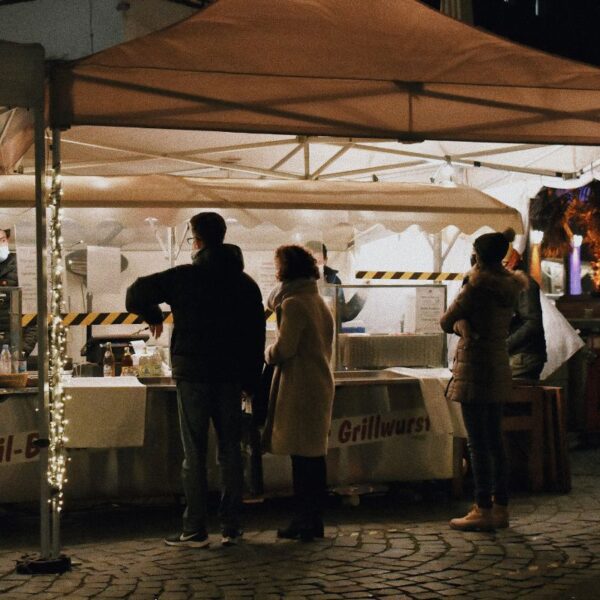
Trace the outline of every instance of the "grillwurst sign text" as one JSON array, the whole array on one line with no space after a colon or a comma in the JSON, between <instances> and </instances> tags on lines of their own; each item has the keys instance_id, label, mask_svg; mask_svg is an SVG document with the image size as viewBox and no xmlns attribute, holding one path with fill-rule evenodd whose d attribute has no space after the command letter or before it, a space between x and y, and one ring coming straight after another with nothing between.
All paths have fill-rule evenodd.
<instances>
[{"instance_id":1,"label":"grillwurst sign text","mask_svg":"<svg viewBox=\"0 0 600 600\"><path fill-rule=\"evenodd\" d=\"M332 422L328 448L338 448L361 444L380 442L395 438L425 434L430 431L430 421L424 409L417 411L403 411L385 412L335 419Z\"/></svg>"}]
</instances>

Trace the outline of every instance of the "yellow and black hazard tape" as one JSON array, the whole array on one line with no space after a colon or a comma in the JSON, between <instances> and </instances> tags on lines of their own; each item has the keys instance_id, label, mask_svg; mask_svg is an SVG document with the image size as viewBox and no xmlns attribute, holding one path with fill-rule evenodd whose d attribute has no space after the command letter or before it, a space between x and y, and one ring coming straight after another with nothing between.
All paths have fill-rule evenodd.
<instances>
[{"instance_id":1,"label":"yellow and black hazard tape","mask_svg":"<svg viewBox=\"0 0 600 600\"><path fill-rule=\"evenodd\" d=\"M392 280L431 281L436 282L462 280L464 276L464 273L442 272L418 272L396 271L358 271L355 275L356 279L362 280L366 279L371 280Z\"/></svg>"},{"instance_id":2,"label":"yellow and black hazard tape","mask_svg":"<svg viewBox=\"0 0 600 600\"><path fill-rule=\"evenodd\" d=\"M125 312L85 312L81 313L75 312L61 314L63 325L68 327L77 326L85 327L95 325L128 325L143 324L145 321L137 314ZM22 327L37 325L37 313L28 313L22 315ZM173 323L173 316L171 312L163 312L164 323L170 324ZM275 318L274 312L266 308L265 313L265 319L272 322Z\"/></svg>"},{"instance_id":3,"label":"yellow and black hazard tape","mask_svg":"<svg viewBox=\"0 0 600 600\"><path fill-rule=\"evenodd\" d=\"M85 312L81 313L77 312L69 312L61 315L63 325L68 327L73 326L110 325L126 325L141 324L145 321L138 315L126 312ZM37 321L37 313L28 313L22 315L22 326L36 325ZM165 323L173 323L172 313L166 311L163 315Z\"/></svg>"}]
</instances>

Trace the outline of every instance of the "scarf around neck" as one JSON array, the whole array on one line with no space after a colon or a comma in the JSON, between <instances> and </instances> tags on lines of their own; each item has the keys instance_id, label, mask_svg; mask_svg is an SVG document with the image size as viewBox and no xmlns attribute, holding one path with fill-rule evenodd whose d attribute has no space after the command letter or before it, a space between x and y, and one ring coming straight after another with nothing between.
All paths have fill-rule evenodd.
<instances>
[{"instance_id":1,"label":"scarf around neck","mask_svg":"<svg viewBox=\"0 0 600 600\"><path fill-rule=\"evenodd\" d=\"M285 299L291 296L304 293L318 293L317 284L317 280L310 278L302 278L279 283L270 293L267 302L268 307L274 311L282 304Z\"/></svg>"}]
</instances>

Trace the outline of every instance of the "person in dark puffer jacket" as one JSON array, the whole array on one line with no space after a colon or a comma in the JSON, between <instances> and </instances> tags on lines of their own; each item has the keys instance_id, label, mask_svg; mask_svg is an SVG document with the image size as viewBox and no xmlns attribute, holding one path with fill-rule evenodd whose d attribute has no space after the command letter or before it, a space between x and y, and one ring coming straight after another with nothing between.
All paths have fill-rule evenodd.
<instances>
[{"instance_id":1,"label":"person in dark puffer jacket","mask_svg":"<svg viewBox=\"0 0 600 600\"><path fill-rule=\"evenodd\" d=\"M513 378L533 380L538 380L547 360L547 353L539 284L525 271L525 265L519 252L511 247L515 237L514 229L510 228L502 232L511 245L510 250L503 262L504 266L511 271L519 271L527 280L527 286L520 293L515 315L511 321L510 334L507 341Z\"/></svg>"},{"instance_id":2,"label":"person in dark puffer jacket","mask_svg":"<svg viewBox=\"0 0 600 600\"><path fill-rule=\"evenodd\" d=\"M460 336L454 359L453 376L447 390L447 399L460 402L468 437L468 443L475 486L476 504L465 517L451 520L451 527L462 530L488 530L508 526L508 500L507 469L501 427L503 401L512 393L512 377L507 346L510 324L521 292L527 282L521 274L509 272L501 263L508 250L508 241L501 233L479 235L474 244L476 262L459 294L443 316L440 323L443 330Z\"/></svg>"},{"instance_id":3,"label":"person in dark puffer jacket","mask_svg":"<svg viewBox=\"0 0 600 600\"><path fill-rule=\"evenodd\" d=\"M179 415L184 456L182 478L187 504L183 517L183 531L165 539L167 546L207 547L207 483L206 470L208 427L211 419L217 433L219 461L222 474L222 494L219 512L223 545L233 544L242 534L239 518L242 498L243 476L240 446L242 421L241 402L242 391L251 394L257 386L262 368L265 342L265 319L260 290L252 278L243 272L243 257L239 247L223 243L226 227L224 219L217 213L206 212L195 215L190 222L193 238L192 264L180 266L136 280L127 291L126 306L128 311L141 315L157 338L162 331L163 316L159 304L165 302L171 306L174 322L171 344L172 371L177 383Z\"/></svg>"}]
</instances>

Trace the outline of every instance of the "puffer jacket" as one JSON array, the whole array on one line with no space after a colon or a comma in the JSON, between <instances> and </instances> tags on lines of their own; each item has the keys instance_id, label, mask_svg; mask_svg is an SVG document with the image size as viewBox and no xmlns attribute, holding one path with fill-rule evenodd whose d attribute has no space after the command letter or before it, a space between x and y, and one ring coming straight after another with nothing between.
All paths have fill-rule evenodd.
<instances>
[{"instance_id":1,"label":"puffer jacket","mask_svg":"<svg viewBox=\"0 0 600 600\"><path fill-rule=\"evenodd\" d=\"M458 343L453 364L453 376L446 393L447 398L452 401L486 403L502 402L512 391L512 377L507 346L510 325L516 308L520 292L527 284L526 278L520 273L513 273L500 266L491 268L476 265L471 271L463 288L441 319L440 323L443 330L448 333L456 333L460 326L456 323L466 319L471 333L461 338Z\"/></svg>"}]
</instances>

